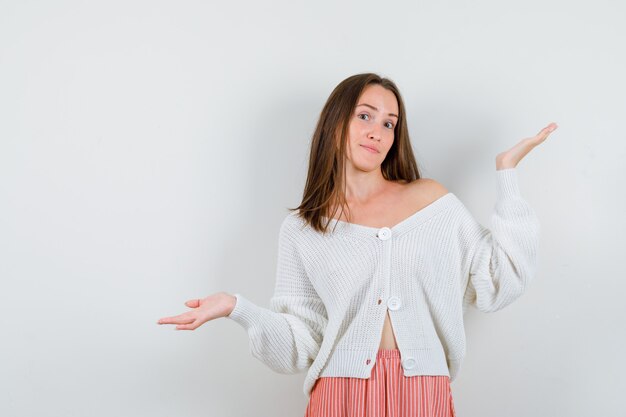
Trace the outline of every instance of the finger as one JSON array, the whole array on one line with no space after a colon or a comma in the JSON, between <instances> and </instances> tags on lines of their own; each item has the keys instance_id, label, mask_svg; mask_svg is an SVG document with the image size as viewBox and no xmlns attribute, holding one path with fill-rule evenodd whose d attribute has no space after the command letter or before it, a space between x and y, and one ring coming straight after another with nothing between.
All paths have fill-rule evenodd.
<instances>
[{"instance_id":1,"label":"finger","mask_svg":"<svg viewBox=\"0 0 626 417\"><path fill-rule=\"evenodd\" d=\"M532 147L536 146L546 140L550 133L551 133L558 127L555 123L551 123L540 131L536 136L523 140L522 142L526 143Z\"/></svg>"},{"instance_id":2,"label":"finger","mask_svg":"<svg viewBox=\"0 0 626 417\"><path fill-rule=\"evenodd\" d=\"M185 305L192 308L197 308L200 304L200 300L198 299L193 299L185 302Z\"/></svg>"},{"instance_id":3,"label":"finger","mask_svg":"<svg viewBox=\"0 0 626 417\"><path fill-rule=\"evenodd\" d=\"M537 135L538 136L546 136L555 130L558 126L555 122L551 123L540 131Z\"/></svg>"},{"instance_id":4,"label":"finger","mask_svg":"<svg viewBox=\"0 0 626 417\"><path fill-rule=\"evenodd\" d=\"M196 319L186 313L183 314L178 316L168 317L163 318L159 319L158 324L187 324L192 322Z\"/></svg>"},{"instance_id":5,"label":"finger","mask_svg":"<svg viewBox=\"0 0 626 417\"><path fill-rule=\"evenodd\" d=\"M199 322L198 320L194 320L192 323L186 324L177 325L175 329L178 330L194 330L199 326Z\"/></svg>"}]
</instances>

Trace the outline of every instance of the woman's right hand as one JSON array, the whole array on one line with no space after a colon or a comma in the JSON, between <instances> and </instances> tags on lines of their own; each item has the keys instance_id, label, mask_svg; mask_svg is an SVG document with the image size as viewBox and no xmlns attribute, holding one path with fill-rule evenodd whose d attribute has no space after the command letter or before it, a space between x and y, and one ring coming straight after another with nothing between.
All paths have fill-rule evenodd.
<instances>
[{"instance_id":1,"label":"woman's right hand","mask_svg":"<svg viewBox=\"0 0 626 417\"><path fill-rule=\"evenodd\" d=\"M194 330L206 322L215 319L228 316L232 311L237 301L236 297L225 292L220 292L201 299L195 299L189 300L184 304L193 309L179 315L170 317L165 317L158 320L156 324L176 324L176 330Z\"/></svg>"}]
</instances>

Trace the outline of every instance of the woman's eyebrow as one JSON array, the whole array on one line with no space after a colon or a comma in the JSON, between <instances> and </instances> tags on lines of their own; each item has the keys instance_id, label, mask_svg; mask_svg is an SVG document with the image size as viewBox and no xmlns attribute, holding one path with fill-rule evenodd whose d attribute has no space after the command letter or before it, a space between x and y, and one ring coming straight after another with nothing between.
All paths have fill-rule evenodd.
<instances>
[{"instance_id":1,"label":"woman's eyebrow","mask_svg":"<svg viewBox=\"0 0 626 417\"><path fill-rule=\"evenodd\" d=\"M360 103L362 104L358 104L357 107L361 106L365 106L369 107L374 110L377 111L379 110L375 107L369 104L365 103ZM396 114L392 113L388 113L389 116L392 116L398 118L398 116Z\"/></svg>"}]
</instances>

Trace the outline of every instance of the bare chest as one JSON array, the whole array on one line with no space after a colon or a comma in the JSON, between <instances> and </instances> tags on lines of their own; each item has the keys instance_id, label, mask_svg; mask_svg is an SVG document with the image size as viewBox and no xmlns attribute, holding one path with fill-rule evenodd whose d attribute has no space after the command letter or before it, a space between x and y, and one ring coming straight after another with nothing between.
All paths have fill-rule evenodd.
<instances>
[{"instance_id":1,"label":"bare chest","mask_svg":"<svg viewBox=\"0 0 626 417\"><path fill-rule=\"evenodd\" d=\"M337 214L335 218L343 221L376 228L385 227L392 227L396 225L430 203L431 199L427 192L418 184L413 183L411 184L395 184L393 188L388 191L382 196L366 204L357 204L353 202L348 202L349 214L345 209L339 218Z\"/></svg>"}]
</instances>

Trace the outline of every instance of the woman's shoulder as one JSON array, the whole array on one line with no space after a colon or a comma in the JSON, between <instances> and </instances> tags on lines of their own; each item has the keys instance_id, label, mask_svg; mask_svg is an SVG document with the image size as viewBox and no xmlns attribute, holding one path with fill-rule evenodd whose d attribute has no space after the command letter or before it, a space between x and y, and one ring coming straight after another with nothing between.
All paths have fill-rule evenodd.
<instances>
[{"instance_id":1,"label":"woman's shoulder","mask_svg":"<svg viewBox=\"0 0 626 417\"><path fill-rule=\"evenodd\" d=\"M449 191L444 185L432 178L420 178L408 183L404 183L406 189L408 193L423 201L433 201L447 194Z\"/></svg>"}]
</instances>

